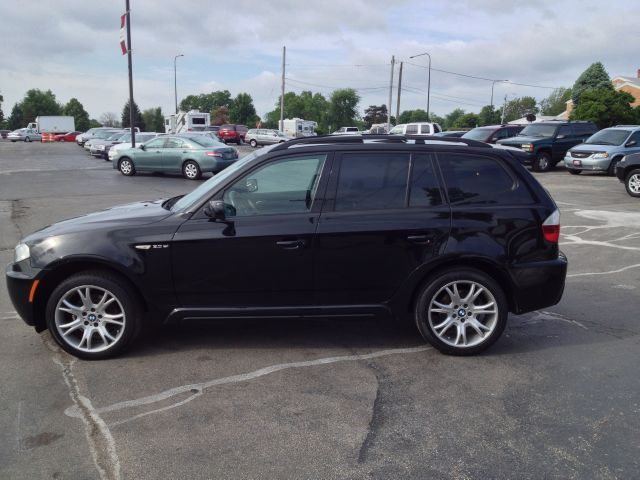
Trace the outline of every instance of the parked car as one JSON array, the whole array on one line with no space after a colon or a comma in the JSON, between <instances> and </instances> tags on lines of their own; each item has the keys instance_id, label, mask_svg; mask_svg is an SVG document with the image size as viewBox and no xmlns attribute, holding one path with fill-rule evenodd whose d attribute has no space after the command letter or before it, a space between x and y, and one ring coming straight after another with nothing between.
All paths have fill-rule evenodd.
<instances>
[{"instance_id":1,"label":"parked car","mask_svg":"<svg viewBox=\"0 0 640 480\"><path fill-rule=\"evenodd\" d=\"M105 144L102 158L106 161L112 161L119 151L122 150L132 148L131 135L132 134L128 133L120 137L117 141L110 144ZM159 134L155 132L137 132L135 137L136 143L136 149L146 142L158 136Z\"/></svg>"},{"instance_id":2,"label":"parked car","mask_svg":"<svg viewBox=\"0 0 640 480\"><path fill-rule=\"evenodd\" d=\"M221 125L217 133L218 137L225 143L234 142L240 145L244 140L248 129L245 125L225 124Z\"/></svg>"},{"instance_id":3,"label":"parked car","mask_svg":"<svg viewBox=\"0 0 640 480\"><path fill-rule=\"evenodd\" d=\"M434 137L447 137L458 138L462 137L467 133L469 132L466 131L445 131L441 132L438 132L433 134Z\"/></svg>"},{"instance_id":4,"label":"parked car","mask_svg":"<svg viewBox=\"0 0 640 480\"><path fill-rule=\"evenodd\" d=\"M217 136L217 132L220 130L220 126L208 126L204 128L204 131L212 132L216 134Z\"/></svg>"},{"instance_id":5,"label":"parked car","mask_svg":"<svg viewBox=\"0 0 640 480\"><path fill-rule=\"evenodd\" d=\"M629 154L625 156L616 164L615 173L618 179L623 183L624 183L628 194L633 197L640 198L640 152L637 153Z\"/></svg>"},{"instance_id":6,"label":"parked car","mask_svg":"<svg viewBox=\"0 0 640 480\"><path fill-rule=\"evenodd\" d=\"M7 138L7 135L12 132L10 131L12 130L0 130L0 138Z\"/></svg>"},{"instance_id":7,"label":"parked car","mask_svg":"<svg viewBox=\"0 0 640 480\"><path fill-rule=\"evenodd\" d=\"M85 148L89 145L89 153L93 156L99 157L103 157L105 150L105 146L118 143L122 138L124 142L125 135L129 135L129 142L131 139L131 135L126 133L123 131L119 131L115 132L112 132L110 136L106 137L105 139L95 138L89 141L85 144Z\"/></svg>"},{"instance_id":8,"label":"parked car","mask_svg":"<svg viewBox=\"0 0 640 480\"><path fill-rule=\"evenodd\" d=\"M256 150L188 194L153 202L142 202L114 208L54 224L24 238L15 249L14 261L6 269L6 283L15 309L25 322L40 331L48 328L56 342L68 352L81 358L98 359L116 355L131 345L143 321L165 323L195 319L290 316L331 317L351 316L412 318L424 338L442 352L458 355L476 354L496 342L507 324L508 312L522 313L552 306L562 298L568 261L558 248L560 226L558 209L547 192L507 150L463 139L427 141L420 144L399 136L373 142L355 135L350 143L329 136L298 139ZM127 150L131 175L136 161L164 143L187 138L168 136L149 141L145 151Z\"/></svg>"},{"instance_id":9,"label":"parked car","mask_svg":"<svg viewBox=\"0 0 640 480\"><path fill-rule=\"evenodd\" d=\"M332 133L332 135L344 135L359 134L361 133L358 127L340 127L340 128Z\"/></svg>"},{"instance_id":10,"label":"parked car","mask_svg":"<svg viewBox=\"0 0 640 480\"><path fill-rule=\"evenodd\" d=\"M573 122L545 121L529 124L515 137L500 140L496 143L520 148L526 153L525 162L532 165L533 170L539 172L545 172L550 170L559 162L563 160L567 151L572 147L584 141L599 130L593 122L581 121Z\"/></svg>"},{"instance_id":11,"label":"parked car","mask_svg":"<svg viewBox=\"0 0 640 480\"><path fill-rule=\"evenodd\" d=\"M238 158L238 153L235 148L226 146L205 135L164 135L153 139L141 145L141 148L120 150L118 157L114 159L113 168L118 169L124 176L131 176L144 171L154 172L181 173L186 179L195 180L200 178L203 173L209 172L216 174L235 162Z\"/></svg>"},{"instance_id":12,"label":"parked car","mask_svg":"<svg viewBox=\"0 0 640 480\"><path fill-rule=\"evenodd\" d=\"M599 131L590 137L583 143L570 148L565 156L564 161L567 171L572 174L579 174L583 171L601 171L608 172L611 177L615 175L615 166L625 155L640 152L640 126L636 125L627 126L623 125L604 129Z\"/></svg>"},{"instance_id":13,"label":"parked car","mask_svg":"<svg viewBox=\"0 0 640 480\"><path fill-rule=\"evenodd\" d=\"M26 128L22 128L13 131L8 134L7 137L11 142L21 141L28 142L37 141L41 141L42 137L40 133L39 133L33 129Z\"/></svg>"},{"instance_id":14,"label":"parked car","mask_svg":"<svg viewBox=\"0 0 640 480\"><path fill-rule=\"evenodd\" d=\"M487 143L491 143L493 144L500 140L513 137L519 134L524 129L525 125L514 125L505 124L501 125L484 126L475 128L465 133L462 137Z\"/></svg>"},{"instance_id":15,"label":"parked car","mask_svg":"<svg viewBox=\"0 0 640 480\"><path fill-rule=\"evenodd\" d=\"M277 130L269 129L249 129L244 140L255 148L258 146L282 143L292 139L292 138Z\"/></svg>"},{"instance_id":16,"label":"parked car","mask_svg":"<svg viewBox=\"0 0 640 480\"><path fill-rule=\"evenodd\" d=\"M96 144L96 145L104 142L111 137L115 137L124 135L127 131L120 129L112 129L108 130L102 130L96 133L89 139L84 142L84 149L90 152L92 145Z\"/></svg>"},{"instance_id":17,"label":"parked car","mask_svg":"<svg viewBox=\"0 0 640 480\"><path fill-rule=\"evenodd\" d=\"M82 132L75 131L71 131L73 132L68 132L64 134L60 134L54 135L54 141L57 142L72 142L76 140L76 137Z\"/></svg>"},{"instance_id":18,"label":"parked car","mask_svg":"<svg viewBox=\"0 0 640 480\"><path fill-rule=\"evenodd\" d=\"M84 146L85 142L92 138L100 132L107 130L114 130L114 127L96 127L90 129L83 133L76 136L76 143L80 146Z\"/></svg>"},{"instance_id":19,"label":"parked car","mask_svg":"<svg viewBox=\"0 0 640 480\"><path fill-rule=\"evenodd\" d=\"M393 127L389 132L390 135L420 135L427 136L433 135L442 131L442 129L439 124L430 122L413 122L415 123L399 124Z\"/></svg>"}]
</instances>

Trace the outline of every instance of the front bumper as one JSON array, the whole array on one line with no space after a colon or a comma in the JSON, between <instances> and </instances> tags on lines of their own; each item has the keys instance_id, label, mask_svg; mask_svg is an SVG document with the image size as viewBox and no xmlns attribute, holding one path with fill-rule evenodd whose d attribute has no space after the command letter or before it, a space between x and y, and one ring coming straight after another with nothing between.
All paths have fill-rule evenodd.
<instances>
[{"instance_id":1,"label":"front bumper","mask_svg":"<svg viewBox=\"0 0 640 480\"><path fill-rule=\"evenodd\" d=\"M552 306L560 302L564 290L568 263L567 257L560 251L556 259L512 266L510 270L511 279L514 289L515 313L520 314Z\"/></svg>"},{"instance_id":2,"label":"front bumper","mask_svg":"<svg viewBox=\"0 0 640 480\"><path fill-rule=\"evenodd\" d=\"M36 326L37 322L35 316L35 301L30 301L30 294L37 292L38 283L34 288L34 282L38 281L43 271L29 267L28 260L21 262L9 264L6 268L6 283L10 299L19 316L30 326Z\"/></svg>"},{"instance_id":3,"label":"front bumper","mask_svg":"<svg viewBox=\"0 0 640 480\"><path fill-rule=\"evenodd\" d=\"M610 158L600 158L596 159L591 157L581 158L583 159L577 159L570 156L565 156L564 160L565 168L574 170L589 171L607 171L609 167L611 160Z\"/></svg>"}]
</instances>

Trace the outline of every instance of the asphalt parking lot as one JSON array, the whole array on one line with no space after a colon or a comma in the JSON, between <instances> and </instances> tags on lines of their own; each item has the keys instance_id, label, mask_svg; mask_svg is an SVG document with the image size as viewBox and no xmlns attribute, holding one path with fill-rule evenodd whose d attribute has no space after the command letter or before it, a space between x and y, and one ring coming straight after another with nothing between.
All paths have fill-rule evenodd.
<instances>
[{"instance_id":1,"label":"asphalt parking lot","mask_svg":"<svg viewBox=\"0 0 640 480\"><path fill-rule=\"evenodd\" d=\"M511 317L504 335L485 355L467 358L447 357L428 347L413 328L388 322L349 320L204 322L151 331L124 357L100 362L77 361L55 347L47 332L38 335L17 317L1 276L0 284L0 478L110 479L319 478L594 479L640 478L640 325L640 202L628 196L617 179L597 174L570 176L562 168L536 176L552 194L562 211L561 249L569 256L570 266L563 302L547 310ZM104 161L92 158L75 144L0 143L0 261L7 264L20 237L53 222L117 204L177 195L200 184L171 175L123 176Z\"/></svg>"}]
</instances>

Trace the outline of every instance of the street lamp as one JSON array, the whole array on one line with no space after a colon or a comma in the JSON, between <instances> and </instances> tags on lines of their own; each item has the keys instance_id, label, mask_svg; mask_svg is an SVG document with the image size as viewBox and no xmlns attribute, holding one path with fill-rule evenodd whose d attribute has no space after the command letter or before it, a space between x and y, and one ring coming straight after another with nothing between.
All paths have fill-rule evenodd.
<instances>
[{"instance_id":1,"label":"street lamp","mask_svg":"<svg viewBox=\"0 0 640 480\"><path fill-rule=\"evenodd\" d=\"M431 65L431 57L429 53L425 52L420 54L409 57L411 59L415 58L416 57L427 55L429 59L428 68L428 79L427 100L427 119L430 120L429 110L430 104L430 87Z\"/></svg>"},{"instance_id":2,"label":"street lamp","mask_svg":"<svg viewBox=\"0 0 640 480\"><path fill-rule=\"evenodd\" d=\"M509 82L509 80L505 80L507 79L503 80L492 80L491 99L490 105L493 110L494 87L496 82Z\"/></svg>"},{"instance_id":3,"label":"street lamp","mask_svg":"<svg viewBox=\"0 0 640 480\"><path fill-rule=\"evenodd\" d=\"M178 114L177 93L177 77L176 64L177 58L185 56L183 54L179 54L174 57L174 84L175 104L175 114Z\"/></svg>"}]
</instances>

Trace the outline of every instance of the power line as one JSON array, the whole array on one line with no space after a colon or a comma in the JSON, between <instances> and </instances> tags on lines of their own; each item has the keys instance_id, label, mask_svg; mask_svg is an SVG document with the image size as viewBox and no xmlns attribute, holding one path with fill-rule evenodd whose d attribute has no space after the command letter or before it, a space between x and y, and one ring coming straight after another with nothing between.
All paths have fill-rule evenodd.
<instances>
[{"instance_id":1,"label":"power line","mask_svg":"<svg viewBox=\"0 0 640 480\"><path fill-rule=\"evenodd\" d=\"M376 90L385 89L389 86L367 87L357 87L331 86L312 83L286 77L286 80L290 82L322 88L331 89L352 88L355 90Z\"/></svg>"}]
</instances>

